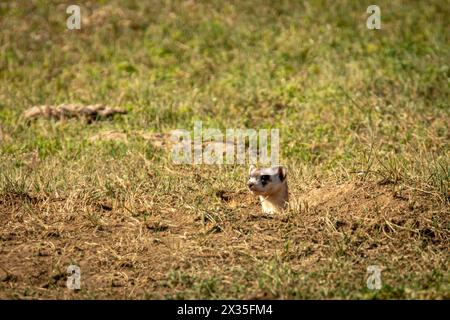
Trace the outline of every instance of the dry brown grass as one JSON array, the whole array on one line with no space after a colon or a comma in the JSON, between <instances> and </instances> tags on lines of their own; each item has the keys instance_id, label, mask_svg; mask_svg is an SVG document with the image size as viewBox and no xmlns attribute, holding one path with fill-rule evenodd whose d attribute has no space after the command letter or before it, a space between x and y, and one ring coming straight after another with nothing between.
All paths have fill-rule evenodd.
<instances>
[{"instance_id":1,"label":"dry brown grass","mask_svg":"<svg viewBox=\"0 0 450 320\"><path fill-rule=\"evenodd\" d=\"M450 7L441 0L420 1L378 0L382 15L382 30L367 30L367 4L360 1L261 1L257 0L203 1L128 0L82 1L82 30L67 30L66 1L0 1L0 221L0 298L334 298L339 299L450 298L449 246L450 138L449 44L448 21ZM247 170L246 166L174 166L166 134L175 129L192 130L194 121L202 121L205 128L280 129L281 163L287 166L293 208L285 214L270 216L262 215L257 201L245 189ZM22 115L32 106L120 106L127 113L102 119L101 114L84 115L47 112L50 117L26 121ZM73 292L65 287L66 269L70 263L82 267L81 291ZM369 291L366 286L366 269L370 264L383 266L381 291Z\"/></svg>"},{"instance_id":2,"label":"dry brown grass","mask_svg":"<svg viewBox=\"0 0 450 320\"><path fill-rule=\"evenodd\" d=\"M64 198L38 197L28 194L1 194L0 214L5 222L0 228L1 250L0 259L1 273L0 298L199 298L258 298L339 297L339 290L347 290L351 297L363 297L367 265L376 264L384 267L383 278L385 286L401 287L406 291L398 294L414 298L449 297L434 289L414 288L408 281L413 276L420 281L430 276L430 270L447 270L449 234L446 228L450 222L448 207L436 204L436 199L420 190L400 189L394 185L356 180L339 185L317 186L305 191L293 183L291 196L299 204L288 212L272 216L261 214L256 200L241 188L235 191L218 189L209 201L216 203L212 208L198 211L180 194L168 192L165 200L156 203L150 192L129 192L122 201L108 197L88 198L85 193L73 193ZM74 293L65 287L67 265L78 264L82 271L82 290ZM183 176L195 187L201 188L203 176L201 167L190 173L184 172ZM149 174L149 185L153 181Z\"/></svg>"}]
</instances>

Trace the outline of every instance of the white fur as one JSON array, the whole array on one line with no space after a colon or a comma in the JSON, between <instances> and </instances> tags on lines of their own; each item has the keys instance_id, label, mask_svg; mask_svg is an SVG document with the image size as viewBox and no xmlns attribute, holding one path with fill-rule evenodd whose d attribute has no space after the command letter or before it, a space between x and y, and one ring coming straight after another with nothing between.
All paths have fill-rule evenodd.
<instances>
[{"instance_id":1,"label":"white fur","mask_svg":"<svg viewBox=\"0 0 450 320\"><path fill-rule=\"evenodd\" d=\"M277 167L257 169L253 164L248 171L250 176L248 182L249 187L252 193L259 196L259 197L263 212L271 214L287 208L288 202L288 190L286 174L286 170L282 167ZM270 180L264 185L261 177L264 175L268 175Z\"/></svg>"}]
</instances>

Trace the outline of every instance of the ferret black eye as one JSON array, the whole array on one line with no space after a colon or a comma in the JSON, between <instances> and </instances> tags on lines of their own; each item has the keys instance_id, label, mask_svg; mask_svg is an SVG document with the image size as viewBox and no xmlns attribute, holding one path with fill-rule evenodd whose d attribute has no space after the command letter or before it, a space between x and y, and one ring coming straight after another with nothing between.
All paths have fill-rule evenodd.
<instances>
[{"instance_id":1,"label":"ferret black eye","mask_svg":"<svg viewBox=\"0 0 450 320\"><path fill-rule=\"evenodd\" d=\"M261 178L262 181L269 181L270 179L269 175L262 175Z\"/></svg>"}]
</instances>

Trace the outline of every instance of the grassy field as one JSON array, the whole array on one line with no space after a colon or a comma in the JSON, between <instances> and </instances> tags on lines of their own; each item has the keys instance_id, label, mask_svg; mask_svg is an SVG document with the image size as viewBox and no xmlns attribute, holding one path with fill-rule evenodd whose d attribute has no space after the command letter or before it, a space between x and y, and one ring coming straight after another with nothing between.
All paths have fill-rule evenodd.
<instances>
[{"instance_id":1,"label":"grassy field","mask_svg":"<svg viewBox=\"0 0 450 320\"><path fill-rule=\"evenodd\" d=\"M449 247L450 233L449 187L450 175L450 32L450 2L443 0L422 1L380 0L382 30L368 30L366 24L368 2L360 1L109 1L82 1L82 30L67 30L65 1L8 1L0 3L0 245L0 299L157 299L203 298L386 299L450 299ZM248 165L174 165L164 134L174 129L192 130L194 121L202 121L205 128L280 129L282 163L287 167L291 197L301 206L273 216L263 215L257 201L246 189ZM101 104L124 108L128 114L91 122L81 119L27 121L21 113L34 105L58 105L66 103ZM81 291L66 289L67 267L72 263L81 267ZM382 290L367 289L367 266L382 265Z\"/></svg>"}]
</instances>

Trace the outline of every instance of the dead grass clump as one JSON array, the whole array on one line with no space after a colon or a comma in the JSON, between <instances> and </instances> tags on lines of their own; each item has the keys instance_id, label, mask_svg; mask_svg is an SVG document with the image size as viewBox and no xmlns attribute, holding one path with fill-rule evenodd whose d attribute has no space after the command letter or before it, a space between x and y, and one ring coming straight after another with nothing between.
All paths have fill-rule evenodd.
<instances>
[{"instance_id":1,"label":"dead grass clump","mask_svg":"<svg viewBox=\"0 0 450 320\"><path fill-rule=\"evenodd\" d=\"M48 119L52 118L60 120L70 118L83 118L90 122L97 120L111 117L116 114L125 114L128 112L124 109L111 107L100 104L88 105L86 106L74 104L63 104L58 106L34 106L24 111L23 115L26 120L31 120L39 118L44 118Z\"/></svg>"}]
</instances>

